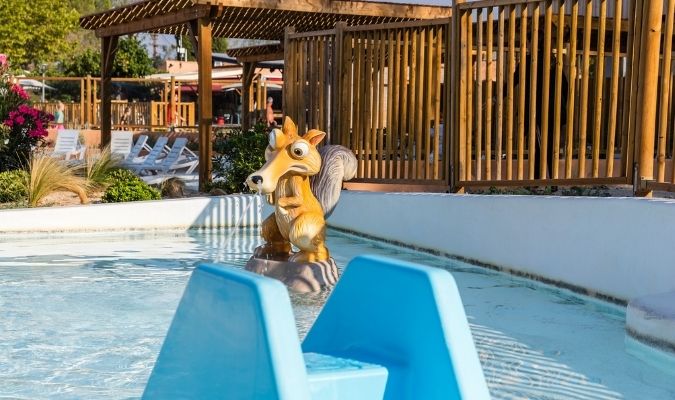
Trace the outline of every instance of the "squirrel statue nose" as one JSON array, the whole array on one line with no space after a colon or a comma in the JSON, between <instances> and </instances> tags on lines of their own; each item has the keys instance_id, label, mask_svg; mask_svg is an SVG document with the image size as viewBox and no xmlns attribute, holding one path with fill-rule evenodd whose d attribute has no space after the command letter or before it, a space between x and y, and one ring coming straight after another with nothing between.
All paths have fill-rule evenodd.
<instances>
[{"instance_id":1,"label":"squirrel statue nose","mask_svg":"<svg viewBox=\"0 0 675 400\"><path fill-rule=\"evenodd\" d=\"M263 182L263 178L261 176L255 175L257 176L252 176L251 179L252 182L257 185L262 183Z\"/></svg>"}]
</instances>

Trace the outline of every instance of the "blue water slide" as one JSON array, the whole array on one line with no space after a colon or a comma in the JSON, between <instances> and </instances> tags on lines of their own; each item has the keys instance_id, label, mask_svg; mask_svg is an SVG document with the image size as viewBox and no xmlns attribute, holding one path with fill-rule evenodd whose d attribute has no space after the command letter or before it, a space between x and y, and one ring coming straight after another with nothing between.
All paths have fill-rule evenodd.
<instances>
[{"instance_id":1,"label":"blue water slide","mask_svg":"<svg viewBox=\"0 0 675 400\"><path fill-rule=\"evenodd\" d=\"M143 399L323 399L327 400L418 399L488 399L489 395L454 280L448 272L379 257L361 256L351 262L308 335L301 348L286 287L278 281L226 266L203 264L195 270L187 286L143 395Z\"/></svg>"}]
</instances>

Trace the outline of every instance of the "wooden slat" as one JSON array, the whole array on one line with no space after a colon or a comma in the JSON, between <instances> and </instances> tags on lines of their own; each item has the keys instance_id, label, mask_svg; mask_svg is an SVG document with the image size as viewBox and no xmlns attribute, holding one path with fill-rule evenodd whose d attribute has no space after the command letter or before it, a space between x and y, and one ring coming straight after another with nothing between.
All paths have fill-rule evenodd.
<instances>
[{"instance_id":1,"label":"wooden slat","mask_svg":"<svg viewBox=\"0 0 675 400\"><path fill-rule=\"evenodd\" d=\"M514 93L515 63L515 46L516 24L516 10L515 6L510 6L509 15L508 69L507 78L507 127L506 150L506 179L509 180L513 179L513 154L514 114Z\"/></svg>"},{"instance_id":2,"label":"wooden slat","mask_svg":"<svg viewBox=\"0 0 675 400\"><path fill-rule=\"evenodd\" d=\"M394 177L393 172L393 164L392 160L393 148L394 124L394 120L398 118L394 112L395 103L394 90L395 78L395 53L394 49L395 33L397 31L391 30L387 30L387 40L388 44L387 53L387 102L386 111L387 115L386 130L386 156L387 166L384 177L390 179ZM398 43L396 43L396 47L398 48Z\"/></svg>"},{"instance_id":3,"label":"wooden slat","mask_svg":"<svg viewBox=\"0 0 675 400\"><path fill-rule=\"evenodd\" d=\"M406 143L407 157L407 165L405 178L412 179L415 177L414 172L414 168L415 164L414 159L414 137L416 125L415 121L416 115L416 91L415 91L417 79L418 41L419 32L415 29L411 33L410 39L411 43L410 64L410 73L408 85L409 99L409 103L408 107L410 111L408 118Z\"/></svg>"},{"instance_id":4,"label":"wooden slat","mask_svg":"<svg viewBox=\"0 0 675 400\"><path fill-rule=\"evenodd\" d=\"M399 136L399 146L400 150L399 163L398 167L399 171L397 178L402 179L407 177L406 163L405 160L409 158L407 145L408 139L408 132L410 132L408 109L408 96L409 88L408 88L410 64L410 42L413 37L410 30L404 30L403 37L403 59L400 72L401 80L400 90L402 99L401 101L400 114L401 114Z\"/></svg>"},{"instance_id":5,"label":"wooden slat","mask_svg":"<svg viewBox=\"0 0 675 400\"><path fill-rule=\"evenodd\" d=\"M424 123L423 118L424 98L425 52L426 42L425 37L426 33L426 29L421 29L418 33L417 64L416 97L415 120L415 157L413 177L417 179L423 178L422 162L425 157L422 153L422 147Z\"/></svg>"},{"instance_id":6,"label":"wooden slat","mask_svg":"<svg viewBox=\"0 0 675 400\"><path fill-rule=\"evenodd\" d=\"M598 55L596 59L596 65L595 80L596 80L595 95L593 134L592 153L592 177L597 178L599 175L600 143L602 123L603 107L604 102L603 95L603 86L605 74L604 66L606 17L606 0L600 0L600 24L597 42Z\"/></svg>"},{"instance_id":7,"label":"wooden slat","mask_svg":"<svg viewBox=\"0 0 675 400\"><path fill-rule=\"evenodd\" d=\"M379 178L378 173L377 154L377 127L378 125L380 92L379 89L379 71L380 67L379 50L379 37L380 31L374 31L372 34L372 42L369 53L372 59L370 81L370 86L367 90L371 92L370 109L370 128L368 131L370 142L370 178Z\"/></svg>"},{"instance_id":8,"label":"wooden slat","mask_svg":"<svg viewBox=\"0 0 675 400\"><path fill-rule=\"evenodd\" d=\"M540 153L540 164L539 177L543 179L551 175L552 171L548 171L548 159L553 156L549 152L549 141L554 139L549 137L549 130L550 90L551 62L552 28L553 0L547 0L544 4L545 9L544 26L543 72L542 83L541 104L541 129L540 133L541 137L540 145L539 149ZM535 98L534 101L539 100Z\"/></svg>"},{"instance_id":9,"label":"wooden slat","mask_svg":"<svg viewBox=\"0 0 675 400\"><path fill-rule=\"evenodd\" d=\"M487 9L487 28L486 37L487 42L486 53L487 60L486 71L486 99L485 122L485 158L486 162L485 171L485 179L489 180L492 179L492 99L492 88L493 84L491 75L493 68L493 41L493 28L496 15L496 8Z\"/></svg>"},{"instance_id":10,"label":"wooden slat","mask_svg":"<svg viewBox=\"0 0 675 400\"><path fill-rule=\"evenodd\" d=\"M505 37L505 7L498 7L498 33L497 56L497 77L496 120L495 154L496 168L496 173L495 180L502 180L502 162L501 164L502 154L503 110L504 87L505 59L504 35Z\"/></svg>"},{"instance_id":11,"label":"wooden slat","mask_svg":"<svg viewBox=\"0 0 675 400\"><path fill-rule=\"evenodd\" d=\"M355 54L354 71L354 85L353 132L353 141L354 145L353 149L356 154L358 162L357 177L364 177L363 133L362 122L362 118L364 78L364 55L363 38L361 33L353 33Z\"/></svg>"},{"instance_id":12,"label":"wooden slat","mask_svg":"<svg viewBox=\"0 0 675 400\"><path fill-rule=\"evenodd\" d=\"M402 121L401 117L404 110L399 106L402 102L403 93L405 85L402 79L405 79L401 71L405 67L401 59L401 55L402 30L394 30L394 73L392 91L393 91L392 118L392 128L390 136L392 136L392 155L393 161L391 178L400 178L401 174L401 154L400 152Z\"/></svg>"},{"instance_id":13,"label":"wooden slat","mask_svg":"<svg viewBox=\"0 0 675 400\"><path fill-rule=\"evenodd\" d=\"M375 150L371 146L373 122L372 120L373 112L373 67L373 40L374 32L366 32L365 36L366 40L364 87L365 99L364 103L363 116L364 153L365 163L365 177L369 178L373 177L372 159L373 157L372 151Z\"/></svg>"},{"instance_id":14,"label":"wooden slat","mask_svg":"<svg viewBox=\"0 0 675 400\"><path fill-rule=\"evenodd\" d=\"M381 179L386 177L385 171L386 165L384 138L384 131L386 124L385 120L386 116L385 112L388 105L385 96L385 81L386 57L387 35L387 31L380 31L379 42L379 94L378 96L379 100L378 111L379 109L378 126L378 141L377 146L380 159L380 165L378 169L378 175Z\"/></svg>"},{"instance_id":15,"label":"wooden slat","mask_svg":"<svg viewBox=\"0 0 675 400\"><path fill-rule=\"evenodd\" d=\"M431 149L431 124L434 114L432 107L434 90L433 69L434 62L433 59L435 54L433 50L434 38L434 27L428 27L426 31L425 71L424 82L425 94L424 99L425 99L423 115L423 137L424 149L423 158L419 157L423 160L424 179L431 179L431 167L430 163Z\"/></svg>"},{"instance_id":16,"label":"wooden slat","mask_svg":"<svg viewBox=\"0 0 675 400\"><path fill-rule=\"evenodd\" d=\"M671 82L672 70L671 66L672 54L673 26L675 22L675 0L669 0L668 3L664 36L664 46L662 62L661 79L660 108L658 126L657 175L656 182L665 182L666 153L667 134L668 124L668 111L670 98L669 94ZM675 174L672 178L675 183ZM675 154L672 159L675 161Z\"/></svg>"},{"instance_id":17,"label":"wooden slat","mask_svg":"<svg viewBox=\"0 0 675 400\"><path fill-rule=\"evenodd\" d=\"M529 128L528 137L529 141L528 146L528 173L529 179L535 179L535 162L537 155L536 140L537 130L537 117L536 113L537 109L536 105L537 101L537 78L538 80L537 72L539 49L538 51L539 18L540 12L538 2L532 5L533 9L531 34L530 69L529 96Z\"/></svg>"},{"instance_id":18,"label":"wooden slat","mask_svg":"<svg viewBox=\"0 0 675 400\"><path fill-rule=\"evenodd\" d=\"M560 29L564 24L565 15L564 2L559 0L558 19L558 28L556 34L556 81L554 99L554 128L553 135L552 170L550 178L558 180L559 174L560 138L561 138L562 118L562 98L563 94L562 89L564 60L563 55L563 48L564 30Z\"/></svg>"},{"instance_id":19,"label":"wooden slat","mask_svg":"<svg viewBox=\"0 0 675 400\"><path fill-rule=\"evenodd\" d=\"M577 79L576 62L577 31L578 9L578 0L572 0L572 29L570 34L569 55L569 94L567 100L568 101L565 149L565 178L568 179L572 177L574 120L575 112L574 102L575 104L575 84Z\"/></svg>"},{"instance_id":20,"label":"wooden slat","mask_svg":"<svg viewBox=\"0 0 675 400\"><path fill-rule=\"evenodd\" d=\"M434 64L433 68L434 74L434 86L433 90L434 102L434 129L433 152L434 156L433 163L433 179L443 179L445 175L439 174L439 167L442 156L443 162L447 161L448 155L440 146L440 139L443 134L440 129L441 113L441 98L446 94L442 92L441 82L443 75L443 67L442 60L443 46L444 30L443 26L436 27L436 35ZM446 117L445 130L449 130L450 126ZM445 141L450 140L449 135L445 134ZM445 90L448 90L447 80ZM445 168L442 173L445 173Z\"/></svg>"},{"instance_id":21,"label":"wooden slat","mask_svg":"<svg viewBox=\"0 0 675 400\"><path fill-rule=\"evenodd\" d=\"M579 113L579 126L578 124L579 135L578 178L586 178L585 166L587 139L589 90L590 70L590 50L592 30L591 29L591 23L592 13L585 11L583 34L583 52L581 76L580 108ZM586 10L591 9L592 4L592 0L586 0Z\"/></svg>"},{"instance_id":22,"label":"wooden slat","mask_svg":"<svg viewBox=\"0 0 675 400\"><path fill-rule=\"evenodd\" d=\"M526 56L527 52L527 40L523 39L527 37L527 30L528 8L526 4L522 4L521 9L520 30L519 77L518 127L517 138L517 179L521 180L524 179L524 161L525 139L525 119L527 118L525 106L527 85L526 82L528 65Z\"/></svg>"},{"instance_id":23,"label":"wooden slat","mask_svg":"<svg viewBox=\"0 0 675 400\"><path fill-rule=\"evenodd\" d=\"M477 13L476 34L477 38L476 43L476 59L475 63L476 67L475 90L475 116L476 120L475 131L475 150L474 152L476 161L475 172L475 176L476 180L482 180L482 165L481 161L482 157L482 119L483 111L482 102L483 104L482 95L483 90L482 81L482 74L483 70L482 66L483 60L483 10L479 9L478 8Z\"/></svg>"},{"instance_id":24,"label":"wooden slat","mask_svg":"<svg viewBox=\"0 0 675 400\"><path fill-rule=\"evenodd\" d=\"M468 23L466 40L467 44L466 55L468 66L466 73L467 77L466 112L466 142L465 169L466 180L472 180L472 157L473 149L472 145L473 133L473 115L474 111L473 94L474 83L473 72L473 67L474 63L473 56L473 23ZM469 12L469 21L473 21L473 12Z\"/></svg>"},{"instance_id":25,"label":"wooden slat","mask_svg":"<svg viewBox=\"0 0 675 400\"><path fill-rule=\"evenodd\" d=\"M470 20L470 11L462 11L455 32L458 38L456 46L458 63L457 67L459 83L456 94L457 108L457 138L452 144L456 143L454 154L456 158L456 175L453 179L454 189L460 189L457 185L458 181L467 180L466 165L469 160L466 160L466 137L470 134L467 130L468 123L467 118L467 102L465 94L468 90L467 69L469 69L469 57L467 55L468 42L467 41L467 25Z\"/></svg>"}]
</instances>

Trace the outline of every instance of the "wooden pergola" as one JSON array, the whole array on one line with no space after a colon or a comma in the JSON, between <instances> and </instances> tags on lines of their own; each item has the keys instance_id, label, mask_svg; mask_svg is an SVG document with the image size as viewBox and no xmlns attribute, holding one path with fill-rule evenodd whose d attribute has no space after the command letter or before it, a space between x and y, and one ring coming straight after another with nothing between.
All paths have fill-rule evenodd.
<instances>
[{"instance_id":1,"label":"wooden pergola","mask_svg":"<svg viewBox=\"0 0 675 400\"><path fill-rule=\"evenodd\" d=\"M351 25L362 25L436 18L450 16L451 7L345 0L144 0L129 5L82 17L79 24L82 28L95 31L102 43L101 82L101 127L103 144L110 142L111 126L111 73L119 36L145 32L188 36L192 41L199 67L198 92L199 155L200 159L199 173L200 187L211 181L212 69L212 37L275 40L283 40L285 27L294 27L296 32L316 31L333 28L338 21ZM267 54L257 54L261 59L257 60L255 56L242 57L244 68L243 87L250 87L256 61L262 61ZM243 89L245 96L250 92Z\"/></svg>"}]
</instances>

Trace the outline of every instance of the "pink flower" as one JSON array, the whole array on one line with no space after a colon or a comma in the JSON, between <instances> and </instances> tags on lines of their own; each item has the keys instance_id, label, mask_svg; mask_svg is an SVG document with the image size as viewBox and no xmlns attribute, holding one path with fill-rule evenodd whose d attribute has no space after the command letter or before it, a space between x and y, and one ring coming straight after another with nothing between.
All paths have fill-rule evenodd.
<instances>
[{"instance_id":1,"label":"pink flower","mask_svg":"<svg viewBox=\"0 0 675 400\"><path fill-rule=\"evenodd\" d=\"M29 97L27 93L25 91L20 85L16 84L15 84L11 87L11 91L17 95L24 100L27 100Z\"/></svg>"},{"instance_id":2,"label":"pink flower","mask_svg":"<svg viewBox=\"0 0 675 400\"><path fill-rule=\"evenodd\" d=\"M4 54L0 54L0 67L3 67L7 65L7 56Z\"/></svg>"}]
</instances>

